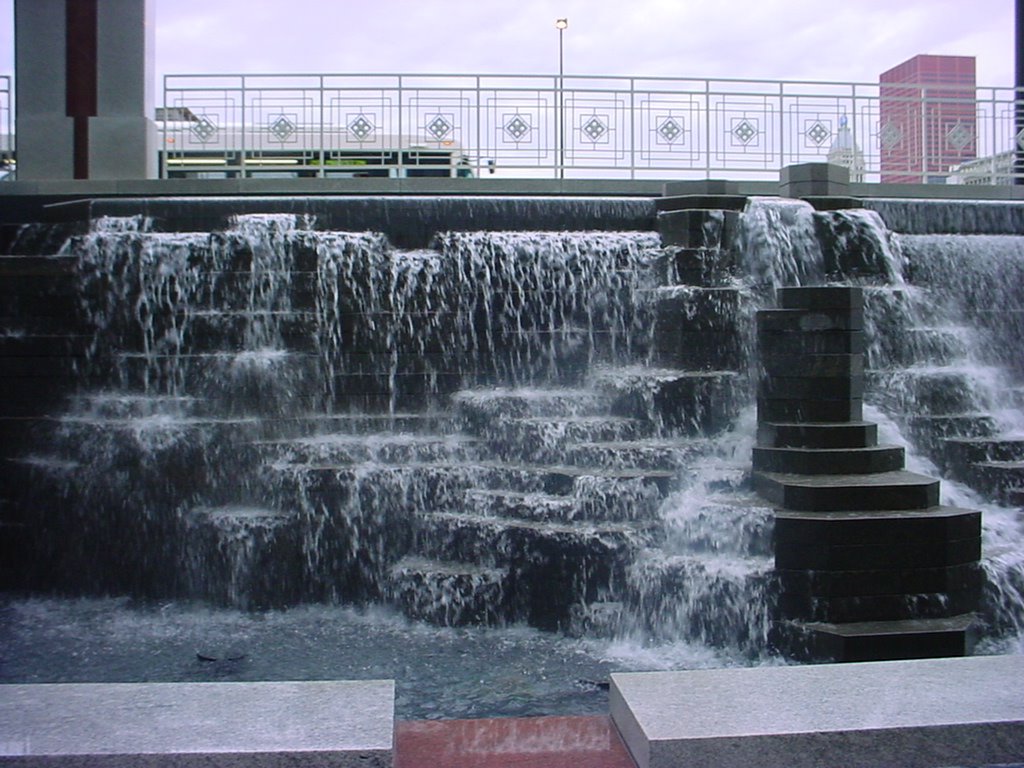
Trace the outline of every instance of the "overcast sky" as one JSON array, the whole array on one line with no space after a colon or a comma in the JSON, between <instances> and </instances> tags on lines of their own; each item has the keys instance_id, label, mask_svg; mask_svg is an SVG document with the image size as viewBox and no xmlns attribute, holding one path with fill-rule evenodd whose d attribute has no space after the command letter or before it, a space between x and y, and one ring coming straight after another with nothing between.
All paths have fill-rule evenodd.
<instances>
[{"instance_id":1,"label":"overcast sky","mask_svg":"<svg viewBox=\"0 0 1024 768\"><path fill-rule=\"evenodd\" d=\"M918 53L976 56L979 85L1013 85L1013 0L594 0L156 0L156 73L345 72L527 74L557 72L559 41L554 19L567 16L570 25L564 34L566 74L608 74L877 82L878 73ZM0 0L0 73L13 73L13 0Z\"/></svg>"}]
</instances>

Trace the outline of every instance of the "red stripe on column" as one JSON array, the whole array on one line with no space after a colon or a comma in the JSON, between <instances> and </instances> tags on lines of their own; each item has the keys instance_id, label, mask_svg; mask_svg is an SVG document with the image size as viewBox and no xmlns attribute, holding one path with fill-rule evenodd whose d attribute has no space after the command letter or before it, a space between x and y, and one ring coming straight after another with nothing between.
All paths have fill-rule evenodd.
<instances>
[{"instance_id":1,"label":"red stripe on column","mask_svg":"<svg viewBox=\"0 0 1024 768\"><path fill-rule=\"evenodd\" d=\"M66 0L66 114L74 118L74 148L73 166L74 178L88 178L89 169L88 162L88 117L97 115L98 99L98 31L98 0Z\"/></svg>"}]
</instances>

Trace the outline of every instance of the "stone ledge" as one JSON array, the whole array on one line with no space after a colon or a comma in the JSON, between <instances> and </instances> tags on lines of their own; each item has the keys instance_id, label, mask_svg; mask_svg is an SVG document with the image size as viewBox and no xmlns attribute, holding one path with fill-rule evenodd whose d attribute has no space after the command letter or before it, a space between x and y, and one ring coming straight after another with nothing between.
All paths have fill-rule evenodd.
<instances>
[{"instance_id":1,"label":"stone ledge","mask_svg":"<svg viewBox=\"0 0 1024 768\"><path fill-rule=\"evenodd\" d=\"M848 768L878 768L896 765L907 768L1010 762L1024 754L1024 702L1020 681L1024 679L1024 655L828 665L624 674L611 675L611 715L639 768L687 765L691 768L815 768L838 765Z\"/></svg>"},{"instance_id":2,"label":"stone ledge","mask_svg":"<svg viewBox=\"0 0 1024 768\"><path fill-rule=\"evenodd\" d=\"M394 713L394 684L391 680L302 682L0 685L0 765L39 766L47 765L172 767L215 765L257 768L284 765L390 768L393 763Z\"/></svg>"}]
</instances>

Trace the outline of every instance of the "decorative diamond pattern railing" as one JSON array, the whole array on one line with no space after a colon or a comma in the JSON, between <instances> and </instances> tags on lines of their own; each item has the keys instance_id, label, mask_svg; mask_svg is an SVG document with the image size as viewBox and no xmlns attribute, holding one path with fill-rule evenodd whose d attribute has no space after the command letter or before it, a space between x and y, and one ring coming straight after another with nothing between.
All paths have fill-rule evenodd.
<instances>
[{"instance_id":1,"label":"decorative diamond pattern railing","mask_svg":"<svg viewBox=\"0 0 1024 768\"><path fill-rule=\"evenodd\" d=\"M10 157L14 150L13 116L12 107L12 84L10 76L0 76L0 162L6 162L6 158ZM0 168L0 174L4 170Z\"/></svg>"},{"instance_id":2,"label":"decorative diamond pattern railing","mask_svg":"<svg viewBox=\"0 0 1024 768\"><path fill-rule=\"evenodd\" d=\"M883 181L888 168L921 180L948 173L953 166L1012 150L1018 141L1013 89L985 88L944 93L933 87L908 86L886 93L876 84L607 77L434 75L311 75L307 76L177 75L164 78L164 113L175 118L164 122L163 163L187 164L190 157L218 155L241 168L267 168L288 147L299 154L298 167L311 176L353 165L353 155L402 169L417 151L449 151L477 175L495 166L506 176L588 178L712 178L777 179L781 168L799 162L845 162L861 181ZM6 107L0 80L0 120Z\"/></svg>"}]
</instances>

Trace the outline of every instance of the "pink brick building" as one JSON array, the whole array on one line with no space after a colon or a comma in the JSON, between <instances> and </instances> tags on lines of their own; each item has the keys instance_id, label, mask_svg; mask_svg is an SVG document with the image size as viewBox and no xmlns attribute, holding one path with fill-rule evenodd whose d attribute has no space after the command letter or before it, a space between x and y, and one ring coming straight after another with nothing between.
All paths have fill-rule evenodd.
<instances>
[{"instance_id":1,"label":"pink brick building","mask_svg":"<svg viewBox=\"0 0 1024 768\"><path fill-rule=\"evenodd\" d=\"M962 56L918 55L881 74L879 137L881 152L881 182L886 183L943 183L951 166L976 158L977 140L975 57Z\"/></svg>"}]
</instances>

